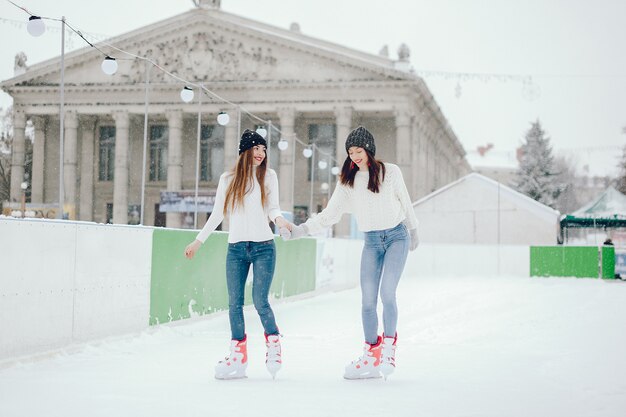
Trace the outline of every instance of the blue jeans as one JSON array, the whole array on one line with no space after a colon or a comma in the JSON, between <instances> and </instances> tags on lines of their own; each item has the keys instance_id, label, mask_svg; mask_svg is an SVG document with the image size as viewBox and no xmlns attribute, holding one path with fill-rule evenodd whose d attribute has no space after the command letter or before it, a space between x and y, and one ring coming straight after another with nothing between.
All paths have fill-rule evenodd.
<instances>
[{"instance_id":1,"label":"blue jeans","mask_svg":"<svg viewBox=\"0 0 626 417\"><path fill-rule=\"evenodd\" d=\"M269 291L273 278L276 260L275 251L275 245L273 240L261 242L246 241L229 244L226 262L227 287L229 298L229 315L232 339L242 341L245 337L245 327L243 310L245 285L251 263L253 267L253 288L252 293L254 305L259 315L266 334L270 335L279 334L274 315L268 300Z\"/></svg>"},{"instance_id":2,"label":"blue jeans","mask_svg":"<svg viewBox=\"0 0 626 417\"><path fill-rule=\"evenodd\" d=\"M383 306L383 327L385 335L393 337L396 333L398 314L396 300L396 290L407 259L410 242L410 237L404 224L400 223L398 226L389 229L365 232L364 236L365 244L362 252L361 265L362 317L365 341L372 344L377 342L378 332L377 300L380 289L380 296Z\"/></svg>"}]
</instances>

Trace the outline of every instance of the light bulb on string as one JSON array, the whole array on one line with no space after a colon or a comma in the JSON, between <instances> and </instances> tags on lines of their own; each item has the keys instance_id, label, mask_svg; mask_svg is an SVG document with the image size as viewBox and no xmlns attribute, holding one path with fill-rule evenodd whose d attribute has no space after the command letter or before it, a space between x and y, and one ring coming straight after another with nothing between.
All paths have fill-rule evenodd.
<instances>
[{"instance_id":1,"label":"light bulb on string","mask_svg":"<svg viewBox=\"0 0 626 417\"><path fill-rule=\"evenodd\" d=\"M256 134L257 132L261 137L266 138L267 134L267 131L263 126L259 126L256 130Z\"/></svg>"},{"instance_id":2,"label":"light bulb on string","mask_svg":"<svg viewBox=\"0 0 626 417\"><path fill-rule=\"evenodd\" d=\"M328 165L326 161L322 160L321 159L318 163L318 165L319 169L323 169L322 170L326 169Z\"/></svg>"},{"instance_id":3,"label":"light bulb on string","mask_svg":"<svg viewBox=\"0 0 626 417\"><path fill-rule=\"evenodd\" d=\"M29 16L29 20L27 24L27 30L30 35L35 37L39 37L44 33L45 29L45 25L41 17L32 15L34 16Z\"/></svg>"},{"instance_id":4,"label":"light bulb on string","mask_svg":"<svg viewBox=\"0 0 626 417\"><path fill-rule=\"evenodd\" d=\"M101 68L104 73L108 75L112 75L116 73L118 66L116 59L109 56L106 56L104 60L102 61Z\"/></svg>"},{"instance_id":5,"label":"light bulb on string","mask_svg":"<svg viewBox=\"0 0 626 417\"><path fill-rule=\"evenodd\" d=\"M224 112L220 112L217 117L217 122L222 126L224 126L228 124L230 120L228 113Z\"/></svg>"},{"instance_id":6,"label":"light bulb on string","mask_svg":"<svg viewBox=\"0 0 626 417\"><path fill-rule=\"evenodd\" d=\"M188 103L192 101L194 97L194 91L190 87L186 86L180 91L180 96L183 102Z\"/></svg>"},{"instance_id":7,"label":"light bulb on string","mask_svg":"<svg viewBox=\"0 0 626 417\"><path fill-rule=\"evenodd\" d=\"M284 151L288 148L289 145L287 141L283 139L281 139L278 143L277 147L278 145L279 150Z\"/></svg>"},{"instance_id":8,"label":"light bulb on string","mask_svg":"<svg viewBox=\"0 0 626 417\"><path fill-rule=\"evenodd\" d=\"M329 184L327 182L323 182L320 186L321 191L328 191L329 187Z\"/></svg>"},{"instance_id":9,"label":"light bulb on string","mask_svg":"<svg viewBox=\"0 0 626 417\"><path fill-rule=\"evenodd\" d=\"M339 167L335 166L333 168L332 166L331 173L334 175L338 175L340 171Z\"/></svg>"},{"instance_id":10,"label":"light bulb on string","mask_svg":"<svg viewBox=\"0 0 626 417\"><path fill-rule=\"evenodd\" d=\"M308 147L304 149L302 153L305 158L310 158L313 154L313 150L309 147Z\"/></svg>"}]
</instances>

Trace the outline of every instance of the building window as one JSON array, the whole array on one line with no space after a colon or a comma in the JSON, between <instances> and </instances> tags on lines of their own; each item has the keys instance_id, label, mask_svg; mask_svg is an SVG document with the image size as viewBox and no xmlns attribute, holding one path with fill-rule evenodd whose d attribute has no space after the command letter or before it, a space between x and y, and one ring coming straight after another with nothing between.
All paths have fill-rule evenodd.
<instances>
[{"instance_id":1,"label":"building window","mask_svg":"<svg viewBox=\"0 0 626 417\"><path fill-rule=\"evenodd\" d=\"M164 125L154 125L150 127L150 162L149 181L165 181L167 178L168 143L168 128Z\"/></svg>"},{"instance_id":2,"label":"building window","mask_svg":"<svg viewBox=\"0 0 626 417\"><path fill-rule=\"evenodd\" d=\"M200 181L206 181L217 182L221 174L224 170L224 146L225 130L223 126L207 125L202 125L201 130L200 153Z\"/></svg>"},{"instance_id":3,"label":"building window","mask_svg":"<svg viewBox=\"0 0 626 417\"><path fill-rule=\"evenodd\" d=\"M101 181L112 181L114 178L115 152L115 140L116 130L115 126L101 126L99 130L99 170L98 179Z\"/></svg>"},{"instance_id":4,"label":"building window","mask_svg":"<svg viewBox=\"0 0 626 417\"><path fill-rule=\"evenodd\" d=\"M314 165L315 181L327 182L330 170L334 166L336 135L336 125L332 124L311 124L308 129L309 137L309 144L314 144L316 148ZM324 161L328 164L323 169L319 167L319 161ZM311 164L309 160L308 179L311 182Z\"/></svg>"}]
</instances>

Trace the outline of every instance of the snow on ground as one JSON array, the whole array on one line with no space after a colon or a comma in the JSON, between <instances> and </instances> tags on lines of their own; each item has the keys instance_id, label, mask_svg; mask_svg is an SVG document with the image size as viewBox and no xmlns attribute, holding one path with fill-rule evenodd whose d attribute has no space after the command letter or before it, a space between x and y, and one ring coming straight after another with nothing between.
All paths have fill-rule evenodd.
<instances>
[{"instance_id":1,"label":"snow on ground","mask_svg":"<svg viewBox=\"0 0 626 417\"><path fill-rule=\"evenodd\" d=\"M626 416L626 283L587 279L473 278L403 278L399 290L400 322L399 326L398 369L388 380L347 381L342 378L343 365L360 354L362 339L360 320L360 292L356 289L274 304L283 337L284 367L274 382L265 369L262 331L255 310L246 310L250 363L247 380L215 381L212 373L215 362L226 353L229 335L226 313L154 328L137 335L83 345L78 350L22 362L0 369L0 417L28 416L239 416L426 416L525 417L558 416Z\"/></svg>"}]
</instances>

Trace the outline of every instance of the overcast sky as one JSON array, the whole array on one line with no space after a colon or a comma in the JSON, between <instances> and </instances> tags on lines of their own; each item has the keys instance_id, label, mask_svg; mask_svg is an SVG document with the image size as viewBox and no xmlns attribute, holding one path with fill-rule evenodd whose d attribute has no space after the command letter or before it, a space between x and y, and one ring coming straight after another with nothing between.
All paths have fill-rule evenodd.
<instances>
[{"instance_id":1,"label":"overcast sky","mask_svg":"<svg viewBox=\"0 0 626 417\"><path fill-rule=\"evenodd\" d=\"M497 151L511 151L519 146L532 121L539 119L550 138L557 154L569 155L582 171L587 164L590 173L597 175L617 175L616 165L626 138L622 130L626 123L626 0L387 0L383 1L365 0L221 0L223 10L287 29L292 22L298 22L305 34L375 54L385 45L389 46L390 56L396 59L398 46L405 42L411 50L411 64L424 78L465 149L469 151L491 142ZM114 36L184 12L193 7L192 0L109 0L105 2L66 0L45 1L12 0L36 14L52 17L66 16L70 24L85 32ZM29 65L60 55L60 31L49 30L40 38L32 38L20 21L27 21L28 15L5 0L0 0L0 80L13 76L14 55L19 51L26 52ZM68 50L85 46L81 39L70 36ZM5 107L12 102L7 94L0 92L0 106ZM495 74L490 76L478 76L474 74Z\"/></svg>"}]
</instances>

